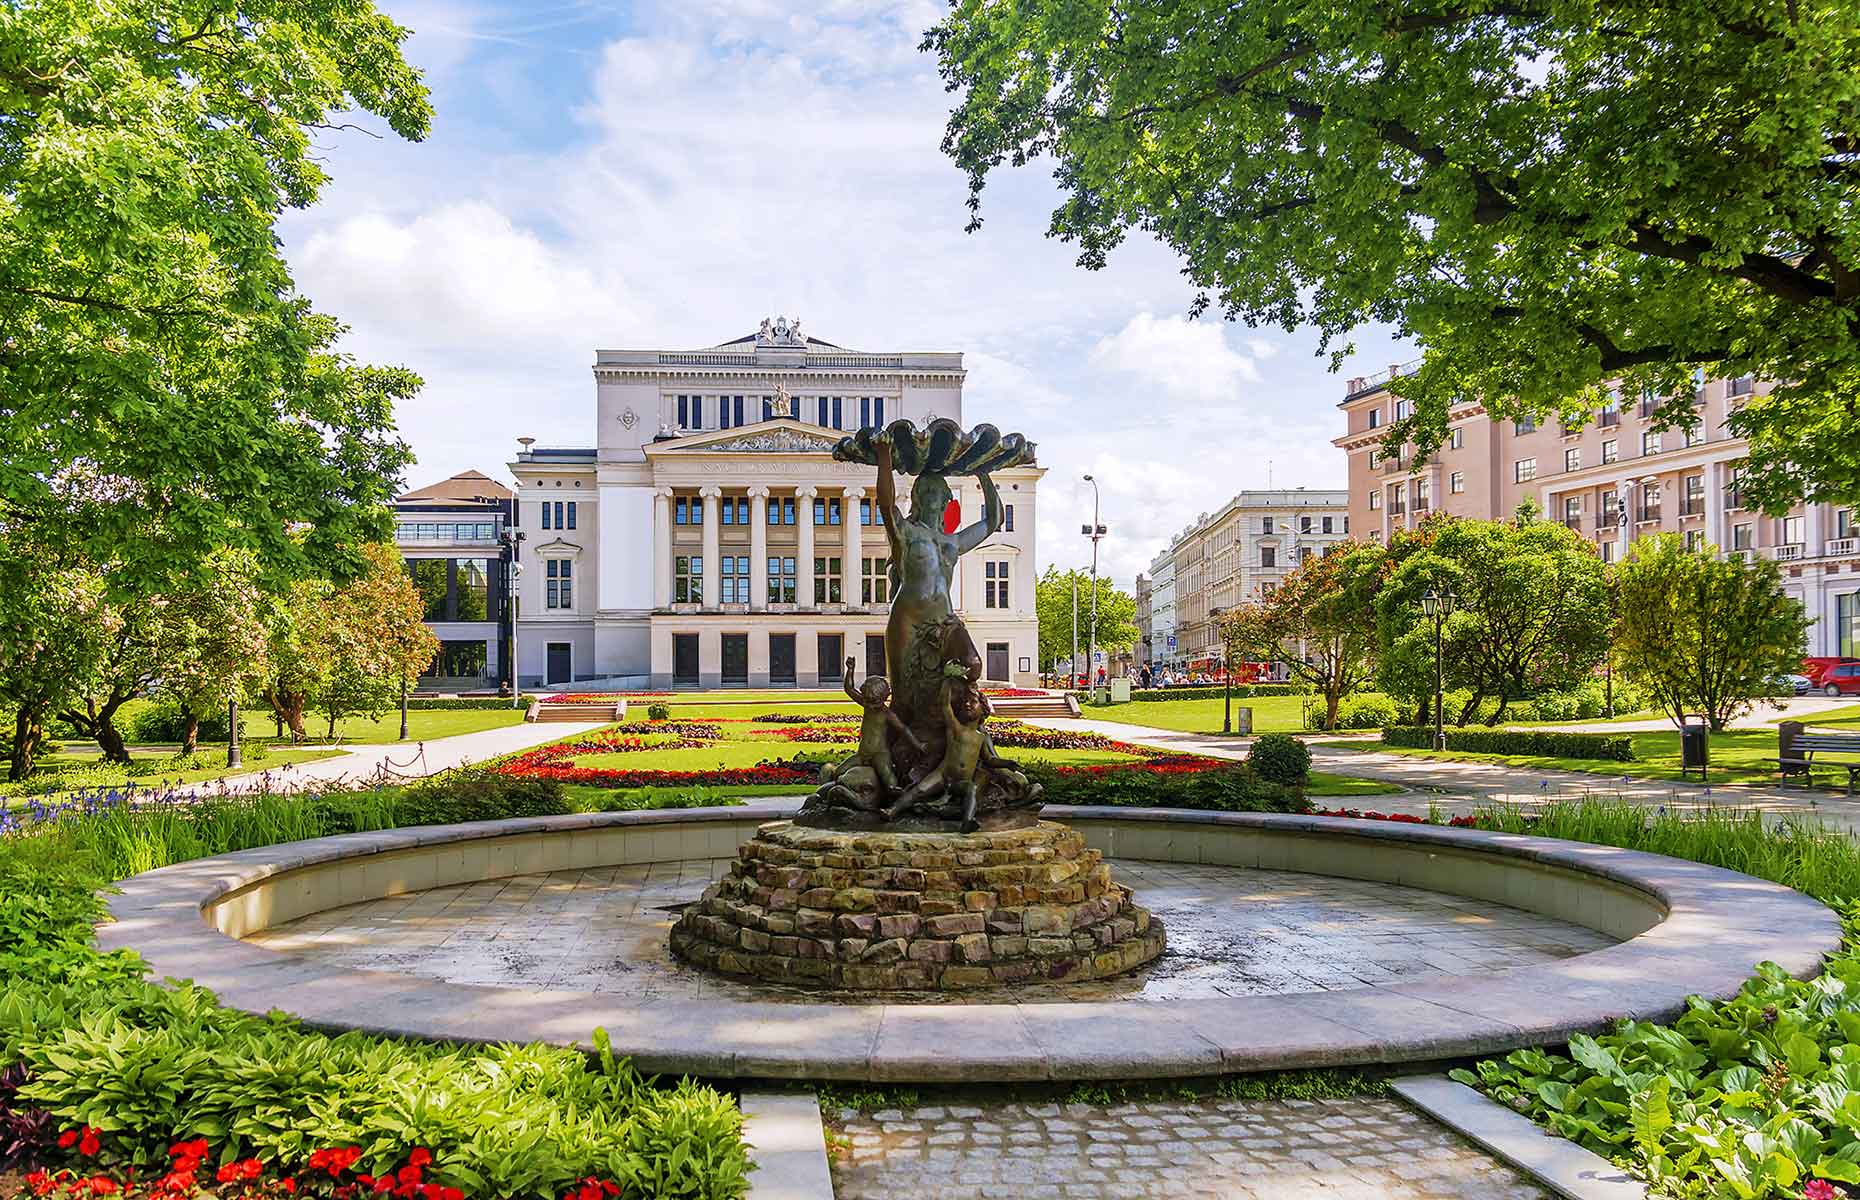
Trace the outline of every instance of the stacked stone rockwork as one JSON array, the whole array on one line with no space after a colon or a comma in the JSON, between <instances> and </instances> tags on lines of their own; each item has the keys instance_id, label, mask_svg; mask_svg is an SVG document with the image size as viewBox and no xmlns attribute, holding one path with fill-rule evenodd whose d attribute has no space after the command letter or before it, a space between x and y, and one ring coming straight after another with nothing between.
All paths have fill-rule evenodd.
<instances>
[{"instance_id":1,"label":"stacked stone rockwork","mask_svg":"<svg viewBox=\"0 0 1860 1200\"><path fill-rule=\"evenodd\" d=\"M1163 928L1111 877L1110 868L1076 831L1047 821L1028 828L966 834L845 832L802 827L785 821L768 824L741 848L729 875L684 912L672 931L671 946L677 956L715 971L777 983L862 990L954 990L1102 978L1132 970L1162 953Z\"/></svg>"}]
</instances>

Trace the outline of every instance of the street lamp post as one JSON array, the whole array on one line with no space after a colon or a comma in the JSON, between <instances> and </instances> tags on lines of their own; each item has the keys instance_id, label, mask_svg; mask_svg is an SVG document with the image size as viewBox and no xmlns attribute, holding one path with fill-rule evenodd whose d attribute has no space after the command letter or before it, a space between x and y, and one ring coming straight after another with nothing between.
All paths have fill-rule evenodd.
<instances>
[{"instance_id":1,"label":"street lamp post","mask_svg":"<svg viewBox=\"0 0 1860 1200\"><path fill-rule=\"evenodd\" d=\"M1078 684L1078 664L1079 594L1077 583L1076 570L1072 574L1072 647L1068 667L1069 673L1068 686L1075 688Z\"/></svg>"},{"instance_id":2,"label":"street lamp post","mask_svg":"<svg viewBox=\"0 0 1860 1200\"><path fill-rule=\"evenodd\" d=\"M239 738L240 724L239 697L235 695L229 702L229 741L227 755L227 768L237 768L242 766L242 751Z\"/></svg>"},{"instance_id":3,"label":"street lamp post","mask_svg":"<svg viewBox=\"0 0 1860 1200\"><path fill-rule=\"evenodd\" d=\"M1210 608L1210 619L1214 624L1223 647L1222 669L1224 690L1223 734L1232 734L1231 677L1232 650L1228 639L1226 629L1219 619L1230 610L1220 607Z\"/></svg>"},{"instance_id":4,"label":"street lamp post","mask_svg":"<svg viewBox=\"0 0 1860 1200\"><path fill-rule=\"evenodd\" d=\"M522 566L518 558L519 548L525 537L523 532L506 527L501 533L500 538L504 545L506 588L506 613L509 631L508 648L504 669L508 672L511 690L511 707L520 706L521 688L517 667L517 634L519 583ZM406 735L403 721L403 740Z\"/></svg>"},{"instance_id":5,"label":"street lamp post","mask_svg":"<svg viewBox=\"0 0 1860 1200\"><path fill-rule=\"evenodd\" d=\"M1098 606L1097 581L1099 542L1106 532L1106 527L1100 522L1099 501L1099 485L1092 474L1084 474L1083 480L1091 484L1094 491L1093 519L1090 525L1082 527L1082 533L1091 540L1092 546L1090 623L1089 627L1087 668L1088 678L1095 667L1096 646L1095 641L1097 610Z\"/></svg>"},{"instance_id":6,"label":"street lamp post","mask_svg":"<svg viewBox=\"0 0 1860 1200\"><path fill-rule=\"evenodd\" d=\"M1442 650L1442 631L1444 621L1451 616L1456 598L1450 590L1439 592L1430 586L1422 598L1424 613L1433 621L1436 683L1434 701L1434 749L1442 752L1446 747L1443 719L1444 688Z\"/></svg>"}]
</instances>

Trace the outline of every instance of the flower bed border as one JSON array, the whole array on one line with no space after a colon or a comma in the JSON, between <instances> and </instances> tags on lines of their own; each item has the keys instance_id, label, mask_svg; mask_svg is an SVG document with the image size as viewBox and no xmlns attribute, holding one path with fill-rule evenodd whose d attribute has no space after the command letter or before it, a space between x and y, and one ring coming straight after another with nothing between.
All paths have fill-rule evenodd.
<instances>
[{"instance_id":1,"label":"flower bed border","mask_svg":"<svg viewBox=\"0 0 1860 1200\"><path fill-rule=\"evenodd\" d=\"M1689 995L1730 996L1764 958L1807 978L1839 944L1839 920L1823 905L1786 888L1723 870L1634 851L1533 837L1382 821L1290 815L1099 808L1048 808L1113 857L1313 870L1479 896L1599 922L1642 924L1644 931L1597 953L1505 971L1317 993L1178 1001L959 1005L784 1003L717 999L632 1002L592 993L460 985L304 962L228 938L270 892L332 865L365 897L438 886L432 865L452 855L481 862L482 879L551 869L553 846L590 867L617 835L630 862L727 856L764 821L792 814L792 805L768 803L717 809L589 814L352 834L198 860L131 877L109 904L115 920L97 931L102 947L138 949L158 977L186 977L215 990L224 1004L258 1013L281 1007L316 1026L448 1040L533 1040L584 1045L598 1026L645 1071L709 1076L937 1082L1170 1077L1331 1065L1432 1061L1548 1044L1609 1027L1616 1018L1671 1019Z\"/></svg>"}]
</instances>

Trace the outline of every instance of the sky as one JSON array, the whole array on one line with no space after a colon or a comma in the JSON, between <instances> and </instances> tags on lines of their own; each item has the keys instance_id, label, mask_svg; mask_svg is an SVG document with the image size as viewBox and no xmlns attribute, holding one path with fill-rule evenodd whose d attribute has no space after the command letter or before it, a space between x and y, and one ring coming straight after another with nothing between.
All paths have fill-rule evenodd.
<instances>
[{"instance_id":1,"label":"sky","mask_svg":"<svg viewBox=\"0 0 1860 1200\"><path fill-rule=\"evenodd\" d=\"M1134 237L1097 273L1076 266L1074 248L1045 235L1059 193L1045 164L996 173L984 194L983 228L967 234L966 179L938 148L952 99L918 42L943 11L937 0L640 0L636 3L380 0L412 34L405 51L430 84L437 114L431 137L408 144L364 116L379 136L331 131L317 145L332 180L315 208L289 215L281 232L301 289L351 327L344 348L366 361L411 367L426 385L397 418L418 459L405 482L416 487L471 468L504 479L519 435L550 445L593 444L595 348L680 349L711 345L752 332L764 316L800 318L811 336L862 351L960 350L966 355L965 421L1020 431L1037 443L1042 466L1037 557L1062 568L1089 563L1089 472L1101 486L1101 569L1126 588L1174 534L1245 487L1342 487L1345 458L1336 448L1343 380L1414 356L1381 329L1362 330L1342 373L1331 375L1314 333L1186 319L1194 293L1167 247Z\"/></svg>"}]
</instances>

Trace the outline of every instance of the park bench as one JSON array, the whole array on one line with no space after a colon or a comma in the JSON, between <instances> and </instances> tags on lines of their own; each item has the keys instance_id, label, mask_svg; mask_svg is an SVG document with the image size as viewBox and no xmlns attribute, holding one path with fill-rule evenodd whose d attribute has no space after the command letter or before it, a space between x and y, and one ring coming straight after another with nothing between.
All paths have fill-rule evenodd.
<instances>
[{"instance_id":1,"label":"park bench","mask_svg":"<svg viewBox=\"0 0 1860 1200\"><path fill-rule=\"evenodd\" d=\"M1805 732L1796 735L1779 753L1778 762L1784 780L1793 775L1799 775L1812 786L1812 773L1817 765L1827 768L1845 768L1848 773L1848 794L1854 794L1856 779L1860 774L1860 761L1815 762L1816 754L1860 754L1860 734L1816 733Z\"/></svg>"}]
</instances>

